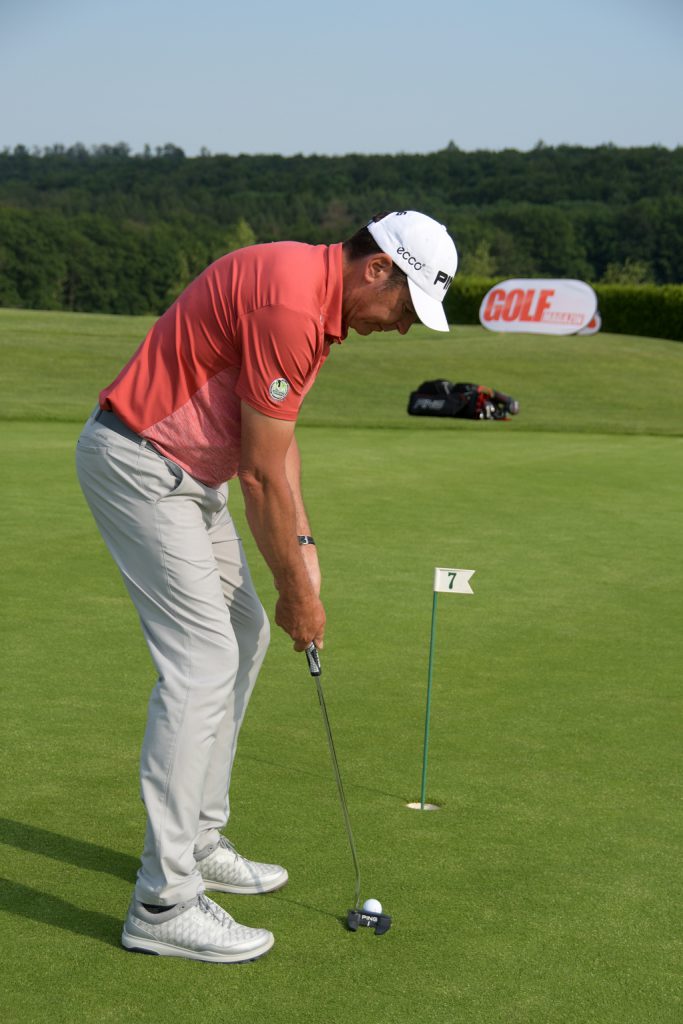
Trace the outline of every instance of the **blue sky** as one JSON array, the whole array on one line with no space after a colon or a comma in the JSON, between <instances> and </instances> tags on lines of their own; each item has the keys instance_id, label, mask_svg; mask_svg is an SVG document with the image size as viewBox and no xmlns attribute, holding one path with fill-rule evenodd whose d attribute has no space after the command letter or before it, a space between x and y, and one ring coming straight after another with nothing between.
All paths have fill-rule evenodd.
<instances>
[{"instance_id":1,"label":"blue sky","mask_svg":"<svg viewBox=\"0 0 683 1024\"><path fill-rule=\"evenodd\" d=\"M235 3L223 0L0 0L0 147L127 142L135 151L172 142L193 156L203 147L214 153L424 153L444 148L452 139L462 150L515 148L528 151L541 139L547 144L683 145L683 3L679 0L572 0L568 4L523 0L515 4L498 0L385 0L368 0Z\"/></svg>"}]
</instances>

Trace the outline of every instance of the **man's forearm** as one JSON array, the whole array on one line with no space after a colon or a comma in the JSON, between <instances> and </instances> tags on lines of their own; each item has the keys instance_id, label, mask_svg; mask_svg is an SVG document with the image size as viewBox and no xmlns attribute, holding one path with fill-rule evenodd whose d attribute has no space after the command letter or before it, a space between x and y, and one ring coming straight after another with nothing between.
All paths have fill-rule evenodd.
<instances>
[{"instance_id":1,"label":"man's forearm","mask_svg":"<svg viewBox=\"0 0 683 1024\"><path fill-rule=\"evenodd\" d=\"M310 526L302 495L301 482L301 461L300 454L295 437L293 437L286 456L285 471L291 490L294 504L297 534L306 535L310 533Z\"/></svg>"},{"instance_id":2,"label":"man's forearm","mask_svg":"<svg viewBox=\"0 0 683 1024\"><path fill-rule=\"evenodd\" d=\"M293 638L295 650L304 650L312 641L320 648L324 641L325 613L319 598L319 579L304 560L297 539L297 525L307 523L301 517L303 506L298 478L298 450L294 448L290 457L289 452L293 439L293 423L265 416L242 402L242 432L240 468L238 473L245 499L245 509L250 528L261 552L272 572L279 595L275 611L275 621ZM293 486L287 471L288 457L294 460L292 465L296 471Z\"/></svg>"},{"instance_id":3,"label":"man's forearm","mask_svg":"<svg viewBox=\"0 0 683 1024\"><path fill-rule=\"evenodd\" d=\"M284 472L267 476L255 473L240 474L240 481L244 497L247 520L260 551L272 571L276 587L280 593L304 593L311 589L311 581L301 556L297 539L299 524L296 500L287 474Z\"/></svg>"},{"instance_id":4,"label":"man's forearm","mask_svg":"<svg viewBox=\"0 0 683 1024\"><path fill-rule=\"evenodd\" d=\"M303 499L301 481L301 458L296 440L293 436L285 460L285 470L292 493L294 503L296 519L296 531L298 535L310 536L312 532ZM305 545L300 548L300 553L316 595L320 595L321 587L321 574L318 556L317 547L312 545Z\"/></svg>"}]
</instances>

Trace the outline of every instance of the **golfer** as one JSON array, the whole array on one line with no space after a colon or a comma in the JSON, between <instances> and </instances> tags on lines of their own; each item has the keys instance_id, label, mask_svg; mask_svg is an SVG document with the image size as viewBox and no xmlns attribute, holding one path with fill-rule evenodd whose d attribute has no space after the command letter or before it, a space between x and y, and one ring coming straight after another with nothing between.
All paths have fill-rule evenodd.
<instances>
[{"instance_id":1,"label":"golfer","mask_svg":"<svg viewBox=\"0 0 683 1024\"><path fill-rule=\"evenodd\" d=\"M227 480L240 479L249 527L272 574L278 595L274 621L292 638L295 651L323 643L325 622L318 557L300 488L300 461L294 431L300 405L331 350L352 329L364 336L376 331L407 332L416 319L435 330L448 330L442 303L457 266L456 248L444 227L421 213L405 211L380 215L346 242L327 246L284 242L250 246L218 259L193 281L159 320L112 384L105 389L77 444L77 470L83 492L135 606L159 678L151 695L141 758L141 793L147 815L146 836L136 885L122 933L122 945L130 950L216 962L252 961L266 953L275 941L270 931L240 925L204 892L263 893L281 888L289 879L284 867L245 859L222 834L229 818L229 784L239 731L269 642L269 621L255 592L240 539L227 509Z\"/></svg>"}]
</instances>

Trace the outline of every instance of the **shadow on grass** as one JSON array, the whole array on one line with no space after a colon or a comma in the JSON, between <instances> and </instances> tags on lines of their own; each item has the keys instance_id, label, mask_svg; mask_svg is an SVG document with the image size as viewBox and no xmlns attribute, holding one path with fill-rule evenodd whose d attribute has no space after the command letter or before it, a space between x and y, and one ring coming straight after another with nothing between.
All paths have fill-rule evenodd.
<instances>
[{"instance_id":1,"label":"shadow on grass","mask_svg":"<svg viewBox=\"0 0 683 1024\"><path fill-rule=\"evenodd\" d=\"M319 772L271 760L249 753L240 753L240 760L248 760L280 769L288 773L295 773L318 779L319 777ZM352 789L361 789L381 796L385 796L397 800L402 801L405 799L401 795L381 789L376 786L372 786L353 781L347 781L345 778L344 782L345 788Z\"/></svg>"},{"instance_id":2,"label":"shadow on grass","mask_svg":"<svg viewBox=\"0 0 683 1024\"><path fill-rule=\"evenodd\" d=\"M102 913L83 909L49 893L45 893L4 878L0 878L0 910L5 912L59 928L103 942L108 945L119 948L122 921Z\"/></svg>"},{"instance_id":3,"label":"shadow on grass","mask_svg":"<svg viewBox=\"0 0 683 1024\"><path fill-rule=\"evenodd\" d=\"M346 920L346 918L339 918L339 915L322 909L319 907L308 904L301 901L289 898L278 893L272 896L279 902L284 902L302 909L313 912L318 915L339 920Z\"/></svg>"},{"instance_id":4,"label":"shadow on grass","mask_svg":"<svg viewBox=\"0 0 683 1024\"><path fill-rule=\"evenodd\" d=\"M139 862L136 858L118 851L82 840L58 834L34 825L0 817L0 843L43 856L84 869L107 874L133 884L135 880Z\"/></svg>"}]
</instances>

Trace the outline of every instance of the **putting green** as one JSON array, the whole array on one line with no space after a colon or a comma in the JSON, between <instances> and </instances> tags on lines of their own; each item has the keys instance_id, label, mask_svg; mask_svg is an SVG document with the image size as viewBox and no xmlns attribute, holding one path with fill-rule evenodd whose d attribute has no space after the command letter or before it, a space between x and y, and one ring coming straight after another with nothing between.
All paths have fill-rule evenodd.
<instances>
[{"instance_id":1,"label":"putting green","mask_svg":"<svg viewBox=\"0 0 683 1024\"><path fill-rule=\"evenodd\" d=\"M267 897L217 897L239 920L275 931L275 950L257 964L231 968L124 954L117 941L135 873L143 826L135 770L153 672L131 607L77 489L72 455L81 417L135 342L144 321L0 312L0 333L13 353L2 408L14 418L3 423L3 647L6 670L1 737L0 896L4 974L0 1012L6 1021L150 1022L229 1016L242 1024L341 1021L358 1012L399 1024L420 1020L442 1024L614 1024L677 1021L675 896L679 866L674 793L679 757L681 439L671 407L642 399L643 379L681 388L681 347L672 343L604 337L578 357L575 338L550 351L529 342L507 360L501 341L468 328L454 346L425 339L352 339L324 369L299 428L308 503L323 562L329 627L323 658L325 689L363 873L363 898L377 897L396 922L387 936L346 932L341 921L353 895L353 874L314 688L302 658L277 630L237 751L231 838L250 855L286 863L292 880L285 890ZM402 412L409 388L436 375L491 383L523 401L519 420L501 424L413 422ZM443 595L439 602L428 791L443 810L426 815L403 806L419 794L433 566L474 568L473 597ZM563 363L577 399L554 409L547 399ZM271 612L274 598L267 572L243 529L259 591ZM621 393L596 412L580 390L585 385L605 394L616 379ZM243 507L235 486L231 505L242 529ZM632 420L623 394L636 395ZM85 334L93 359L83 360ZM50 374L38 372L51 353Z\"/></svg>"}]
</instances>

